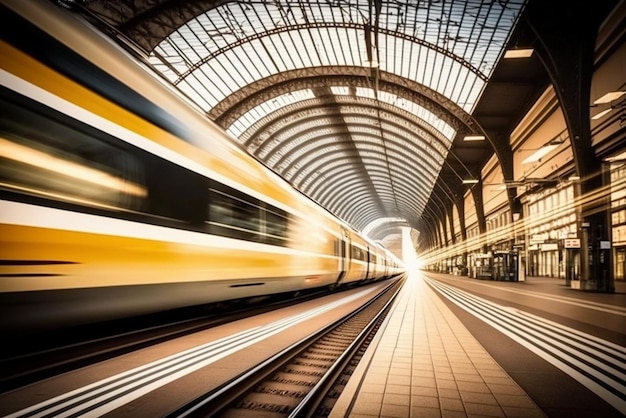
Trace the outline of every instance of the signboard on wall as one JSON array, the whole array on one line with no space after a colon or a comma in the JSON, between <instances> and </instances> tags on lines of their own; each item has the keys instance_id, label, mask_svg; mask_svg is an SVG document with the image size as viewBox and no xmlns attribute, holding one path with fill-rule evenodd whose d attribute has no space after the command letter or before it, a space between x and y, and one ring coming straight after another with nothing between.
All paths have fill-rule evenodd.
<instances>
[{"instance_id":1,"label":"signboard on wall","mask_svg":"<svg viewBox=\"0 0 626 418\"><path fill-rule=\"evenodd\" d=\"M549 240L549 235L545 233L541 233L543 234L535 234L531 236L530 237L530 243L533 244L540 244L544 243L548 238Z\"/></svg>"},{"instance_id":2,"label":"signboard on wall","mask_svg":"<svg viewBox=\"0 0 626 418\"><path fill-rule=\"evenodd\" d=\"M542 244L541 245L541 251L554 251L558 250L558 245L555 243L544 243Z\"/></svg>"},{"instance_id":3,"label":"signboard on wall","mask_svg":"<svg viewBox=\"0 0 626 418\"><path fill-rule=\"evenodd\" d=\"M565 239L564 242L564 246L566 249L569 248L580 248L580 239L576 238L572 238L570 239Z\"/></svg>"}]
</instances>

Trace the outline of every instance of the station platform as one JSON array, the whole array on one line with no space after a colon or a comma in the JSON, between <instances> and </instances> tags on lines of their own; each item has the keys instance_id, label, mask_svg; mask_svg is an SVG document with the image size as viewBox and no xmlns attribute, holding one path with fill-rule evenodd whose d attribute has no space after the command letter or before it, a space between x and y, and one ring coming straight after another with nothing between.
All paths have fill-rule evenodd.
<instances>
[{"instance_id":1,"label":"station platform","mask_svg":"<svg viewBox=\"0 0 626 418\"><path fill-rule=\"evenodd\" d=\"M417 417L546 417L544 413L528 395L490 355L432 289L423 280L418 273L409 277L390 313L369 347L332 411L329 418Z\"/></svg>"}]
</instances>

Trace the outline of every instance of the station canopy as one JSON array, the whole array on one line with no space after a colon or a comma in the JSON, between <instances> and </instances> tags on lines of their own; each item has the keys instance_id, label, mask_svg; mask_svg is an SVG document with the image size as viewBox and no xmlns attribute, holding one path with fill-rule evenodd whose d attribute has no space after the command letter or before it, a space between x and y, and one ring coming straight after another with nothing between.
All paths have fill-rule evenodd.
<instances>
[{"instance_id":1,"label":"station canopy","mask_svg":"<svg viewBox=\"0 0 626 418\"><path fill-rule=\"evenodd\" d=\"M85 1L82 7L136 43L150 64L236 139L246 150L303 193L373 239L381 239L404 225L418 230L424 216L433 215L427 206L435 193L441 202L458 193L461 178L467 177L469 164L452 145L465 135L483 133L472 116L526 5L526 0L483 0L377 1L373 0L251 1ZM443 170L457 180L441 179ZM481 165L493 150L481 154Z\"/></svg>"}]
</instances>

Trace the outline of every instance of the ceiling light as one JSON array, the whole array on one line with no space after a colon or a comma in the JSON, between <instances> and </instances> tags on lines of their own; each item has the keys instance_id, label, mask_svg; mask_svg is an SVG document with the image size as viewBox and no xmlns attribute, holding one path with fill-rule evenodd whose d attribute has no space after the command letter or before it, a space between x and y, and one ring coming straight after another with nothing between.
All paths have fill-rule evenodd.
<instances>
[{"instance_id":1,"label":"ceiling light","mask_svg":"<svg viewBox=\"0 0 626 418\"><path fill-rule=\"evenodd\" d=\"M518 49L510 49L505 52L504 57L505 58L527 58L531 56L532 56L533 50L532 48L522 48Z\"/></svg>"},{"instance_id":2,"label":"ceiling light","mask_svg":"<svg viewBox=\"0 0 626 418\"><path fill-rule=\"evenodd\" d=\"M507 188L507 184L505 183L484 183L484 186L494 188L494 189L499 191L502 190L506 190Z\"/></svg>"},{"instance_id":3,"label":"ceiling light","mask_svg":"<svg viewBox=\"0 0 626 418\"><path fill-rule=\"evenodd\" d=\"M556 148L557 148L559 144L546 144L540 148L536 150L536 151L521 162L523 164L525 164L539 161L539 160L552 151Z\"/></svg>"},{"instance_id":4,"label":"ceiling light","mask_svg":"<svg viewBox=\"0 0 626 418\"><path fill-rule=\"evenodd\" d=\"M611 157L607 157L605 160L605 161L610 162L616 162L620 161L621 162L626 161L626 152L622 152L622 153Z\"/></svg>"},{"instance_id":5,"label":"ceiling light","mask_svg":"<svg viewBox=\"0 0 626 418\"><path fill-rule=\"evenodd\" d=\"M464 141L481 141L485 140L485 136L483 135L467 135L464 137Z\"/></svg>"},{"instance_id":6,"label":"ceiling light","mask_svg":"<svg viewBox=\"0 0 626 418\"><path fill-rule=\"evenodd\" d=\"M612 108L608 108L604 110L591 117L591 119L592 119L596 120L601 118L607 114L612 111Z\"/></svg>"},{"instance_id":7,"label":"ceiling light","mask_svg":"<svg viewBox=\"0 0 626 418\"><path fill-rule=\"evenodd\" d=\"M477 179L463 179L462 183L465 184L476 184L480 181Z\"/></svg>"},{"instance_id":8,"label":"ceiling light","mask_svg":"<svg viewBox=\"0 0 626 418\"><path fill-rule=\"evenodd\" d=\"M626 93L626 91L612 91L614 92L609 92L605 94L601 97L597 99L592 103L596 104L600 104L609 103L619 98Z\"/></svg>"}]
</instances>

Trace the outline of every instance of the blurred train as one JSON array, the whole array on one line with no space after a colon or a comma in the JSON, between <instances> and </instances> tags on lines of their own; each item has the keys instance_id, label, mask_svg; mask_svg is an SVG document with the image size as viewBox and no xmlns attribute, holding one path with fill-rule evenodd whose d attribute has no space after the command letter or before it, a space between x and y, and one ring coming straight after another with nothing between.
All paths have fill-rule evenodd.
<instances>
[{"instance_id":1,"label":"blurred train","mask_svg":"<svg viewBox=\"0 0 626 418\"><path fill-rule=\"evenodd\" d=\"M221 301L350 284L391 277L403 271L402 263L391 253L362 236L296 190L246 152L156 74L112 40L78 16L48 1L1 1L0 80L0 331L21 333L84 324Z\"/></svg>"}]
</instances>

